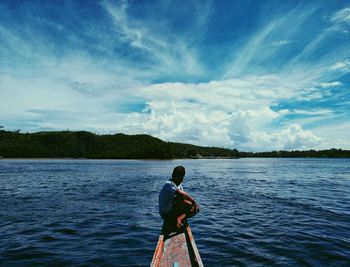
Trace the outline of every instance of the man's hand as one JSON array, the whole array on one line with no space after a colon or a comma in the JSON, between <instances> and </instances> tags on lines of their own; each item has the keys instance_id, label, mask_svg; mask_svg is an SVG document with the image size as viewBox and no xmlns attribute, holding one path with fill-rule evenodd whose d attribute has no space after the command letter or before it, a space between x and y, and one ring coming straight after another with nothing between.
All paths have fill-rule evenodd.
<instances>
[{"instance_id":1,"label":"man's hand","mask_svg":"<svg viewBox=\"0 0 350 267\"><path fill-rule=\"evenodd\" d=\"M196 213L198 213L200 209L198 204L196 203L194 203L195 214Z\"/></svg>"},{"instance_id":2,"label":"man's hand","mask_svg":"<svg viewBox=\"0 0 350 267\"><path fill-rule=\"evenodd\" d=\"M192 203L191 212L195 214L199 212L199 205L195 202Z\"/></svg>"}]
</instances>

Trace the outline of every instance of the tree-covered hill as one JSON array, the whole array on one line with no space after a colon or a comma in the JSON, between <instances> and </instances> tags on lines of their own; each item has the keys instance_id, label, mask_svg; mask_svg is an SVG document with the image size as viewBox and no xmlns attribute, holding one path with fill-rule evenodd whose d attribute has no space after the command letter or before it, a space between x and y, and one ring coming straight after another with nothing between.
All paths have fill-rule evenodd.
<instances>
[{"instance_id":1,"label":"tree-covered hill","mask_svg":"<svg viewBox=\"0 0 350 267\"><path fill-rule=\"evenodd\" d=\"M184 144L165 142L157 138L147 135L127 135L123 134L105 135L97 135L89 132L83 131L74 132L70 131L50 132L24 133L6 131L2 130L0 133L0 156L6 158L71 158L132 159L155 159L190 158L195 157L200 155L208 157L234 157L238 151L220 148L202 147Z\"/></svg>"},{"instance_id":2,"label":"tree-covered hill","mask_svg":"<svg viewBox=\"0 0 350 267\"><path fill-rule=\"evenodd\" d=\"M204 147L188 144L169 142L165 142L157 138L147 135L127 135L123 134L105 135L98 135L84 131L79 131L75 132L71 131L24 133L0 130L0 157L7 158L79 158L102 159L162 159L185 158L226 158L249 157L341 157L346 158L350 157L350 150L333 149L317 151L313 150L303 151L281 151L259 152L240 152L235 149L229 149L214 147Z\"/></svg>"}]
</instances>

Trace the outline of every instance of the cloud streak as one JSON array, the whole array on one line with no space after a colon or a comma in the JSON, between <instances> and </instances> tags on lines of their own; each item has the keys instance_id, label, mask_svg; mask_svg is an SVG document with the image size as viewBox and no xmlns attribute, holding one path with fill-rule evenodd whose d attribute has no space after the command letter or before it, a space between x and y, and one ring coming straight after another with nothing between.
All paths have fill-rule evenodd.
<instances>
[{"instance_id":1,"label":"cloud streak","mask_svg":"<svg viewBox=\"0 0 350 267\"><path fill-rule=\"evenodd\" d=\"M164 75L165 73L173 75L192 75L196 76L202 74L204 70L196 57L196 51L190 48L187 41L176 35L170 34L164 34L159 28L154 25L149 26L141 21L129 17L127 12L128 10L128 4L126 0L120 4L114 4L108 1L102 2L102 6L111 17L115 28L121 37L121 39L133 48L140 51L146 59L151 61L149 67L154 68L152 71L159 72L159 75Z\"/></svg>"}]
</instances>

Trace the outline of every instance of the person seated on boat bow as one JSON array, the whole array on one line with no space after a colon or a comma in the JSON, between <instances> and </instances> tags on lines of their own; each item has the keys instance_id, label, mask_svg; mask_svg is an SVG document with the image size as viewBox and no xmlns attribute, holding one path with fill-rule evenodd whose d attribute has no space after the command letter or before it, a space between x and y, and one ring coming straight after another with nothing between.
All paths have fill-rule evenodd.
<instances>
[{"instance_id":1,"label":"person seated on boat bow","mask_svg":"<svg viewBox=\"0 0 350 267\"><path fill-rule=\"evenodd\" d=\"M181 184L185 175L185 168L182 166L178 166L173 169L172 178L166 182L159 194L159 212L161 217L167 222L171 225L175 225L177 229L180 229L185 218L189 218L193 216L199 212L199 206L192 197L183 190L182 184Z\"/></svg>"}]
</instances>

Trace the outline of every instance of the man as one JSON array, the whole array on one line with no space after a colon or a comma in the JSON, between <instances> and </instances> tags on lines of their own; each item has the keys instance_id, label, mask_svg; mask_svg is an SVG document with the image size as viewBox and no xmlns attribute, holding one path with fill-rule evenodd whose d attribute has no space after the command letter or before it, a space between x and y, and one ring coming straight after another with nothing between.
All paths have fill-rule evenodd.
<instances>
[{"instance_id":1,"label":"man","mask_svg":"<svg viewBox=\"0 0 350 267\"><path fill-rule=\"evenodd\" d=\"M182 166L178 166L174 168L171 179L167 181L160 192L159 197L159 212L161 217L171 225L175 225L178 230L182 228L182 223L185 218L189 218L193 216L199 212L199 207L192 197L187 194L183 189L181 184L185 175L185 168Z\"/></svg>"}]
</instances>

